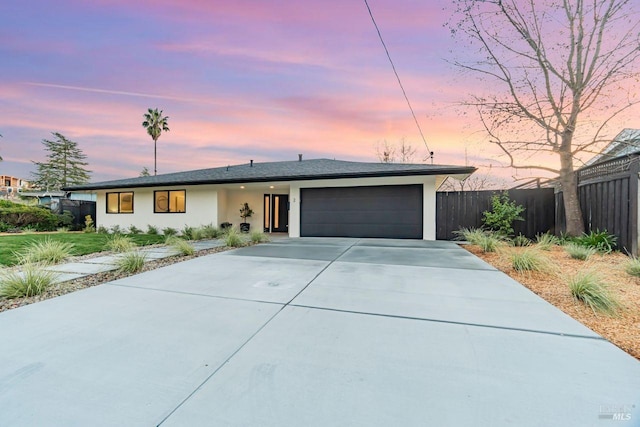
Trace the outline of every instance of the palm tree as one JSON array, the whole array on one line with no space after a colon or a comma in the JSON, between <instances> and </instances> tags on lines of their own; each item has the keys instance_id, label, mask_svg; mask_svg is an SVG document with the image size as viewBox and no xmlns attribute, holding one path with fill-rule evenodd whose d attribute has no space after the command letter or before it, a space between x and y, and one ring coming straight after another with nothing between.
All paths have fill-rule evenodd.
<instances>
[{"instance_id":1,"label":"palm tree","mask_svg":"<svg viewBox=\"0 0 640 427\"><path fill-rule=\"evenodd\" d=\"M163 110L153 109L153 110L149 108L147 113L143 114L144 120L141 125L147 129L147 133L151 136L154 142L154 175L157 175L157 141L163 131L169 131L168 122L169 116L162 117Z\"/></svg>"}]
</instances>

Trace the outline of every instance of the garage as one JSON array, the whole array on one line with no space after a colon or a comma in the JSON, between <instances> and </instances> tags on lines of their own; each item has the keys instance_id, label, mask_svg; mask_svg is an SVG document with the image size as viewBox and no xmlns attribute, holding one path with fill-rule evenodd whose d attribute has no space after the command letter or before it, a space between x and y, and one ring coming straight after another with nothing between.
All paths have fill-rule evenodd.
<instances>
[{"instance_id":1,"label":"garage","mask_svg":"<svg viewBox=\"0 0 640 427\"><path fill-rule=\"evenodd\" d=\"M353 237L423 239L423 184L409 185L315 188L300 188L301 203L300 232L301 237Z\"/></svg>"}]
</instances>

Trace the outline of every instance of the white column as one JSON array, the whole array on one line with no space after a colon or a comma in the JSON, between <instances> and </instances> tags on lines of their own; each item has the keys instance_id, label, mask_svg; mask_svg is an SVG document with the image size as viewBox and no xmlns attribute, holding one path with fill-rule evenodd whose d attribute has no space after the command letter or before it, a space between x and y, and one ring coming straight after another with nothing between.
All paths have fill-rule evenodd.
<instances>
[{"instance_id":1,"label":"white column","mask_svg":"<svg viewBox=\"0 0 640 427\"><path fill-rule=\"evenodd\" d=\"M289 216L289 237L300 237L300 188L298 184L293 184L293 182L290 186L289 201L290 205Z\"/></svg>"},{"instance_id":2,"label":"white column","mask_svg":"<svg viewBox=\"0 0 640 427\"><path fill-rule=\"evenodd\" d=\"M436 240L436 189L435 187L436 177L430 176L425 179L423 186L423 240Z\"/></svg>"}]
</instances>

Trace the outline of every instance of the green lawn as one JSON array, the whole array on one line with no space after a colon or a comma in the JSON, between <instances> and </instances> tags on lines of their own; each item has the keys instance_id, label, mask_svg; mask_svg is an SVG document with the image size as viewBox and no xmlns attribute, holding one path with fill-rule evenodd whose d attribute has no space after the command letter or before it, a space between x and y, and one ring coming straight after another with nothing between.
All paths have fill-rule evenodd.
<instances>
[{"instance_id":1,"label":"green lawn","mask_svg":"<svg viewBox=\"0 0 640 427\"><path fill-rule=\"evenodd\" d=\"M34 233L30 234L26 234L6 235L0 236L0 265L12 266L17 262L13 252L21 251L31 242L43 240L47 238L55 240L72 243L74 246L74 255L83 255L91 253L103 251L108 235L104 234L90 233L57 233L45 234ZM164 242L164 236L158 235L138 234L140 235L128 235L137 245L142 246Z\"/></svg>"}]
</instances>

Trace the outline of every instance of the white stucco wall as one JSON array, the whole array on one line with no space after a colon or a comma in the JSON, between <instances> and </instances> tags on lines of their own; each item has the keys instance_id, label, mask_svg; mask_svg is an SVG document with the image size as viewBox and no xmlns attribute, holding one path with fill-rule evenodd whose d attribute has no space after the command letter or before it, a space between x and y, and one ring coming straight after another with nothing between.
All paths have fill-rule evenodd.
<instances>
[{"instance_id":1,"label":"white stucco wall","mask_svg":"<svg viewBox=\"0 0 640 427\"><path fill-rule=\"evenodd\" d=\"M225 216L225 220L233 224L234 227L239 227L239 225L242 221L239 214L240 209L245 202L249 204L249 206L253 211L252 217L246 219L251 226L251 230L257 230L262 231L264 218L263 199L265 192L257 190L244 189L240 190L227 191L227 203Z\"/></svg>"},{"instance_id":2,"label":"white stucco wall","mask_svg":"<svg viewBox=\"0 0 640 427\"><path fill-rule=\"evenodd\" d=\"M196 226L211 224L219 226L218 216L217 191L213 186L203 185L205 186L191 186L119 189L97 192L96 225L109 228L117 224L122 228L128 228L133 225L145 231L148 225L152 225L160 229L170 227L179 230L183 229L185 225ZM153 194L154 190L160 191L165 190L186 190L186 196L185 213L154 213L154 205ZM106 193L113 192L134 192L133 202L134 212L130 214L126 213L106 213Z\"/></svg>"},{"instance_id":3,"label":"white stucco wall","mask_svg":"<svg viewBox=\"0 0 640 427\"><path fill-rule=\"evenodd\" d=\"M290 209L289 214L289 237L300 237L300 188L369 186L423 184L423 240L435 240L436 232L436 212L435 199L436 185L443 178L435 176L408 176L406 177L362 178L253 184L228 186L205 185L197 186L163 187L154 188L114 189L107 192L134 191L134 214L106 214L106 191L99 191L97 198L97 226L111 227L118 224L122 229L133 225L144 230L150 225L160 228L170 227L180 230L186 225L195 227L207 224L218 226L227 220L237 227L241 221L239 210L242 204L247 202L254 212L253 216L248 219L252 230L262 230L264 222L264 194L289 194ZM186 190L186 213L154 213L153 198L153 190L182 190Z\"/></svg>"},{"instance_id":4,"label":"white stucco wall","mask_svg":"<svg viewBox=\"0 0 640 427\"><path fill-rule=\"evenodd\" d=\"M305 181L296 181L290 183L290 204L289 237L300 237L300 188L342 187L394 185L423 184L423 240L435 240L436 234L436 201L435 197L437 176L408 176L402 177L366 178Z\"/></svg>"},{"instance_id":5,"label":"white stucco wall","mask_svg":"<svg viewBox=\"0 0 640 427\"><path fill-rule=\"evenodd\" d=\"M213 224L219 227L221 223L226 222L232 222L227 217L228 204L227 201L228 197L228 193L226 189L217 189L217 222Z\"/></svg>"}]
</instances>

